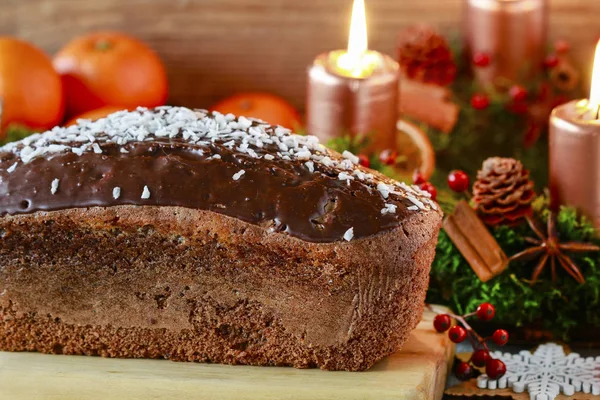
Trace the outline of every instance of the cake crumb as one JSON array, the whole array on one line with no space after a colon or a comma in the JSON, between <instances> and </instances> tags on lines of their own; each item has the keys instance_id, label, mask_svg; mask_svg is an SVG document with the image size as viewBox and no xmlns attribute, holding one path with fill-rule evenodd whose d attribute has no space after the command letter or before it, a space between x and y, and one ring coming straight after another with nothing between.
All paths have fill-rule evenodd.
<instances>
[{"instance_id":1,"label":"cake crumb","mask_svg":"<svg viewBox=\"0 0 600 400\"><path fill-rule=\"evenodd\" d=\"M145 185L141 196L142 199L149 199L150 197L150 192L148 187L146 186Z\"/></svg>"},{"instance_id":2,"label":"cake crumb","mask_svg":"<svg viewBox=\"0 0 600 400\"><path fill-rule=\"evenodd\" d=\"M51 194L53 194L53 195L57 192L59 185L60 180L57 178L53 180L51 184Z\"/></svg>"},{"instance_id":3,"label":"cake crumb","mask_svg":"<svg viewBox=\"0 0 600 400\"><path fill-rule=\"evenodd\" d=\"M120 196L121 191L120 187L115 187L113 190L112 195L115 200L119 198Z\"/></svg>"},{"instance_id":4,"label":"cake crumb","mask_svg":"<svg viewBox=\"0 0 600 400\"><path fill-rule=\"evenodd\" d=\"M234 181L235 181L239 180L242 176L243 175L245 174L245 170L240 170L240 171L233 175L232 177Z\"/></svg>"},{"instance_id":5,"label":"cake crumb","mask_svg":"<svg viewBox=\"0 0 600 400\"><path fill-rule=\"evenodd\" d=\"M344 240L349 241L354 237L354 233L353 228L354 227L350 228L345 232L343 236Z\"/></svg>"}]
</instances>

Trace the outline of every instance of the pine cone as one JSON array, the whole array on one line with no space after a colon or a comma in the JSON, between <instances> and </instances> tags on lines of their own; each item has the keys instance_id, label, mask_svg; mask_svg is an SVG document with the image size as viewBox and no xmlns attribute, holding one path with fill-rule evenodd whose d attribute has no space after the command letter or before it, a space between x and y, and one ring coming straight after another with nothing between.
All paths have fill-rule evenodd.
<instances>
[{"instance_id":1,"label":"pine cone","mask_svg":"<svg viewBox=\"0 0 600 400\"><path fill-rule=\"evenodd\" d=\"M522 218L532 212L531 204L535 198L534 183L529 178L529 171L524 168L521 162L511 158L492 157L484 161L482 168L478 173L477 180L473 186L473 199L478 213L483 222L492 226L500 224L513 225L520 223Z\"/></svg>"},{"instance_id":2,"label":"pine cone","mask_svg":"<svg viewBox=\"0 0 600 400\"><path fill-rule=\"evenodd\" d=\"M399 36L398 47L398 61L405 75L410 79L426 83L432 83L442 86L446 86L453 82L456 76L457 70L456 64L451 50L446 39L434 31L431 27L419 25L407 28L402 31Z\"/></svg>"}]
</instances>

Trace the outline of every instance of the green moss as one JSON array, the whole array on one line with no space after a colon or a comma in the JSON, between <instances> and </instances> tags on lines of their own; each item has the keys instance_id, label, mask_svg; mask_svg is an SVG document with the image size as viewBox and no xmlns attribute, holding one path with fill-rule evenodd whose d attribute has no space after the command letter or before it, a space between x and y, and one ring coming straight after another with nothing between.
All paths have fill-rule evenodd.
<instances>
[{"instance_id":1,"label":"green moss","mask_svg":"<svg viewBox=\"0 0 600 400\"><path fill-rule=\"evenodd\" d=\"M600 326L600 253L570 253L571 257L579 267L586 278L586 282L580 285L562 269L558 267L558 282L552 282L549 265L545 268L537 282L531 287L530 280L536 260L511 263L503 274L485 283L480 281L446 234L441 232L434 262L432 266L430 287L427 297L428 302L447 305L460 313L473 311L481 302L486 301L495 305L497 312L496 320L502 323L519 326L530 324L539 324L559 337L567 340L573 328L589 325ZM562 241L600 242L591 223L579 217L573 208L563 208L557 216L557 225ZM516 228L501 227L493 229L492 234L509 257L529 247L523 237L528 236L535 236L526 224ZM546 208L541 208L538 215L546 222L549 213Z\"/></svg>"}]
</instances>

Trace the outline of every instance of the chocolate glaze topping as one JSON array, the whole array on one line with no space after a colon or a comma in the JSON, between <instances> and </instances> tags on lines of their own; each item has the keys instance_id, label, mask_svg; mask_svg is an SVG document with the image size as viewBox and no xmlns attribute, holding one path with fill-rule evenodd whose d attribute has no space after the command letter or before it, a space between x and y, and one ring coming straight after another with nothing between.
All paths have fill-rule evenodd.
<instances>
[{"instance_id":1,"label":"chocolate glaze topping","mask_svg":"<svg viewBox=\"0 0 600 400\"><path fill-rule=\"evenodd\" d=\"M78 126L56 129L0 148L0 211L1 215L94 206L134 205L179 206L213 211L313 242L330 242L368 236L397 226L409 213L426 211L438 208L423 192L356 165L356 157L346 152L343 156L325 149L314 137L294 135L280 127L271 127L260 121L180 108L162 107L157 109L118 113L97 122L81 121Z\"/></svg>"}]
</instances>

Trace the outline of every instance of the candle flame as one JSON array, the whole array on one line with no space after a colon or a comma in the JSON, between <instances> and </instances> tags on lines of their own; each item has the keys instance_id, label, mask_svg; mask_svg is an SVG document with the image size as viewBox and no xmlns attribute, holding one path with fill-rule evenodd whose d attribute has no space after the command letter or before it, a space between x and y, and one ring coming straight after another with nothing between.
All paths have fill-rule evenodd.
<instances>
[{"instance_id":1,"label":"candle flame","mask_svg":"<svg viewBox=\"0 0 600 400\"><path fill-rule=\"evenodd\" d=\"M359 78L367 76L371 74L375 65L372 54L368 50L368 43L366 17L364 0L354 0L350 28L348 47L347 51L340 55L336 63L341 73L351 77Z\"/></svg>"},{"instance_id":2,"label":"candle flame","mask_svg":"<svg viewBox=\"0 0 600 400\"><path fill-rule=\"evenodd\" d=\"M379 53L368 50L368 42L365 6L364 0L354 0L350 28L348 47L346 51L333 52L332 54L336 71L344 76L355 78L366 78L373 74L377 67L381 65L382 61Z\"/></svg>"},{"instance_id":3,"label":"candle flame","mask_svg":"<svg viewBox=\"0 0 600 400\"><path fill-rule=\"evenodd\" d=\"M353 6L348 45L348 54L351 59L355 60L357 64L359 63L361 58L368 49L368 40L366 18L365 7L364 0L354 0Z\"/></svg>"},{"instance_id":4,"label":"candle flame","mask_svg":"<svg viewBox=\"0 0 600 400\"><path fill-rule=\"evenodd\" d=\"M600 41L599 41L596 48L595 58L593 70L591 91L590 94L590 104L596 107L600 107Z\"/></svg>"}]
</instances>

